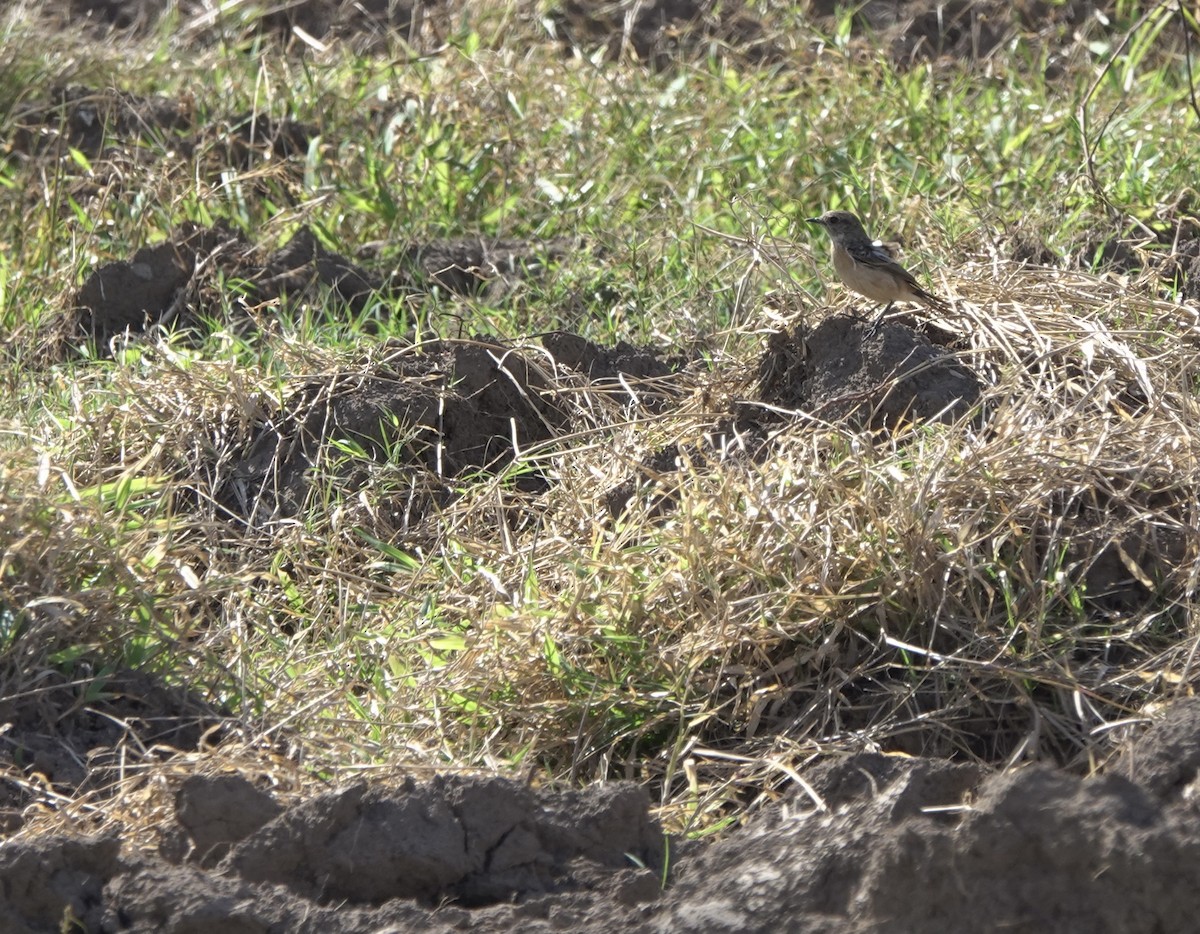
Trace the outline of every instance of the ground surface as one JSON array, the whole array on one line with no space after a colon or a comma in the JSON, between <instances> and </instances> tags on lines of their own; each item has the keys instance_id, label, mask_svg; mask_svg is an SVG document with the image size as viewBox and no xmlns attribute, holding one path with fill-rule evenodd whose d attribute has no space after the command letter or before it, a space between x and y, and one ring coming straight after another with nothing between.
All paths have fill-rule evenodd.
<instances>
[{"instance_id":1,"label":"ground surface","mask_svg":"<svg viewBox=\"0 0 1200 934\"><path fill-rule=\"evenodd\" d=\"M757 820L715 843L677 844L649 818L646 793L631 784L596 785L582 792L538 790L505 779L464 777L373 787L364 783L331 791L286 808L239 775L195 775L179 785L173 813L157 829L162 841L157 853L130 851L117 836L46 836L0 849L6 931L57 931L50 919L72 918L88 931L509 931L814 931L1002 929L1114 932L1188 931L1200 907L1193 868L1200 853L1200 702L1180 701L1096 777L1081 779L1039 766L1004 775L939 761L860 754L810 769L802 786Z\"/></svg>"},{"instance_id":2,"label":"ground surface","mask_svg":"<svg viewBox=\"0 0 1200 934\"><path fill-rule=\"evenodd\" d=\"M241 721L145 674L107 672L100 695L82 693L91 671L0 700L5 762L26 780L0 784L0 916L3 931L509 931L948 931L974 927L1058 931L1186 931L1200 912L1200 703L1186 698L1132 716L1087 778L1043 764L1010 771L929 756L863 751L824 757L788 779L788 791L748 823L711 843L665 836L643 787L618 781L575 790L475 775L367 779L314 794L252 767L222 767L202 754L245 728ZM221 483L206 491L229 527L252 529L289 519L312 500L312 469L335 443L353 443L373 459L422 471L425 479L373 504L377 526L418 539L464 488L503 471L521 453L599 419L580 399L603 398L663 413L705 378L694 356L627 344L607 348L561 329L522 341L427 339L415 333L332 375L318 373L278 403L265 401L235 460L210 465ZM236 282L244 299L223 326L244 331L273 327L257 310L281 299L325 304L330 314L363 313L371 296L440 291L499 294L581 247L575 243L461 237L413 244L377 263L368 244L354 258L332 253L305 227L273 251L224 226L188 223L161 242L100 265L82 282L57 334L64 347L88 339L102 350L162 327L206 328L198 298ZM977 418L987 375L956 354L963 335L903 314L880 323L855 314L834 312L811 330L780 328L765 341L754 392L718 411L711 431L691 444L655 450L606 494L612 522L653 485L653 515L670 515L690 467L716 460L763 464L801 417L869 432ZM64 143L98 157L113 134L135 127L180 133L183 148L221 133L231 161L266 146L281 157L307 149L312 128L233 118L223 127L193 127L183 104L73 86L25 102L14 149L33 154ZM612 5L570 1L550 16L555 39L666 68L684 50L719 44L756 62L782 54L737 4L652 3L614 15ZM855 20L900 63L946 55L987 60L1011 28L1037 28L1053 57L1094 4L869 2ZM1183 534L1154 536L1138 510L1118 515L1125 538L1083 542L1090 609L1112 616L1145 602L1152 587L1191 556ZM131 763L170 763L153 817L128 804L137 835L24 832L34 799L103 800ZM414 7L402 3L289 3L269 24L285 39L350 37L367 48L380 29L413 29ZM143 30L168 4L75 1L44 15ZM1017 718L1027 729L996 739L988 760L1012 760L1040 725ZM529 469L518 480L519 491L537 496L559 482L553 472ZM1149 407L1136 378L1125 371L1121 413ZM368 481L360 461L337 477L351 493ZM1088 504L1055 516L1092 530ZM1153 505L1163 514L1190 508L1179 496ZM1190 284L1197 267L1183 251L1175 260ZM274 753L292 769L285 729ZM203 13L204 4L180 4L186 21ZM525 517L507 514L497 527L519 528ZM1011 251L1040 254L1041 246L1023 241ZM414 8L436 19L441 3Z\"/></svg>"}]
</instances>

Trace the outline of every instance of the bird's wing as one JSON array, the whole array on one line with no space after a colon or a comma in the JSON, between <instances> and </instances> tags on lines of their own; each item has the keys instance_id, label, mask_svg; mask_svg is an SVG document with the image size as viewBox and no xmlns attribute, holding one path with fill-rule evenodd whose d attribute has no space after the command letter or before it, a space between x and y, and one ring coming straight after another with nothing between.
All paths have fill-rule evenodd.
<instances>
[{"instance_id":1,"label":"bird's wing","mask_svg":"<svg viewBox=\"0 0 1200 934\"><path fill-rule=\"evenodd\" d=\"M854 260L866 266L886 270L910 285L919 289L919 285L911 273L895 261L882 245L868 242L847 244L846 249Z\"/></svg>"}]
</instances>

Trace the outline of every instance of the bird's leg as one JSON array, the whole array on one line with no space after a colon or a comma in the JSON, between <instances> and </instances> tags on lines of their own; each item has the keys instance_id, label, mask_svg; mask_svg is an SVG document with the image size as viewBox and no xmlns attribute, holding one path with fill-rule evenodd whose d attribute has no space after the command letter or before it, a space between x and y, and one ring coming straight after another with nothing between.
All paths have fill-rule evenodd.
<instances>
[{"instance_id":1,"label":"bird's leg","mask_svg":"<svg viewBox=\"0 0 1200 934\"><path fill-rule=\"evenodd\" d=\"M888 303L877 315L865 335L868 340L874 338L886 317L896 303L893 301Z\"/></svg>"}]
</instances>

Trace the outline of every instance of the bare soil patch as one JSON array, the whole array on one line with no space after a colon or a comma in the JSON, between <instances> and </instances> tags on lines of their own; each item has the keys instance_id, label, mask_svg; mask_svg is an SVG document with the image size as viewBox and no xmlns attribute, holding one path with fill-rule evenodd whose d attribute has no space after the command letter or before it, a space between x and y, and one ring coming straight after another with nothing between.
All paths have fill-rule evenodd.
<instances>
[{"instance_id":1,"label":"bare soil patch","mask_svg":"<svg viewBox=\"0 0 1200 934\"><path fill-rule=\"evenodd\" d=\"M556 404L552 381L518 352L494 342L437 342L399 350L381 365L312 380L283 403L250 441L244 460L234 466L231 484L220 496L239 515L256 519L295 514L304 506L310 488L308 472L331 457L330 444L345 438L360 446L366 458L355 465L360 473L370 461L412 466L431 482L427 488L448 496L445 481L469 471L493 473L512 461L521 450L550 439L566 426L566 412ZM414 503L410 486L402 503L382 504L385 511L418 523L426 511ZM546 481L528 474L519 481L528 490L543 489ZM342 480L351 485L364 478L352 469Z\"/></svg>"},{"instance_id":2,"label":"bare soil patch","mask_svg":"<svg viewBox=\"0 0 1200 934\"><path fill-rule=\"evenodd\" d=\"M780 433L798 425L815 426L829 422L871 430L894 430L905 424L958 420L980 402L982 384L978 376L956 358L952 351L930 342L926 332L943 341L952 337L932 323L907 315L878 323L853 314L833 314L811 329L802 326L772 333L757 363L758 383L754 398L738 403L701 445L682 452L674 445L655 452L635 474L607 494L608 507L613 516L621 514L635 495L648 495L653 501L652 511L659 516L670 507L687 475L680 468L702 469L710 460L733 456L761 462L772 455Z\"/></svg>"},{"instance_id":3,"label":"bare soil patch","mask_svg":"<svg viewBox=\"0 0 1200 934\"><path fill-rule=\"evenodd\" d=\"M1191 763L1186 781L1194 782L1194 732L1198 706L1192 700L1178 702L1163 721L1130 748L1122 764L1101 777L1083 780L1039 766L985 778L974 767L864 755L818 767L805 775L814 794L800 793L753 825L706 848L698 847L680 857L678 882L665 899L658 930L845 931L879 928L918 930L1025 927L1061 931L1186 931L1197 897L1175 861L1190 860L1198 844L1198 814L1177 785L1164 795L1160 742L1175 733Z\"/></svg>"},{"instance_id":4,"label":"bare soil patch","mask_svg":"<svg viewBox=\"0 0 1200 934\"><path fill-rule=\"evenodd\" d=\"M852 931L885 926L908 930L961 929L981 923L1057 930L1186 932L1200 907L1191 869L1200 846L1200 817L1194 805L1200 709L1194 699L1175 703L1161 720L1127 745L1104 775L1085 780L1038 766L996 776L974 766L864 753L807 769L804 785L753 823L712 844L669 842L649 816L645 791L620 782L572 792L533 788L501 778L447 777L384 788L359 782L283 809L267 791L236 775L196 775L178 784L173 812L162 819L159 848L135 852L113 836L52 836L10 843L0 850L1 906L13 932L52 932L68 919L87 931L352 931L408 930L751 931Z\"/></svg>"}]
</instances>

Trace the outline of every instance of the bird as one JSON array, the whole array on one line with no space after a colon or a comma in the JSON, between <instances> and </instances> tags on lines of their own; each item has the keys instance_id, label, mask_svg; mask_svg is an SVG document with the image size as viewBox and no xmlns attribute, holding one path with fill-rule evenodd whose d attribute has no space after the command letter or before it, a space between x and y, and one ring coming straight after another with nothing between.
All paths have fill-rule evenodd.
<instances>
[{"instance_id":1,"label":"bird","mask_svg":"<svg viewBox=\"0 0 1200 934\"><path fill-rule=\"evenodd\" d=\"M887 304L878 315L872 330L879 325L897 301L917 302L943 315L951 310L948 303L922 288L911 273L894 260L882 244L869 238L859 218L847 211L829 211L818 217L805 218L807 222L823 227L831 236L834 268L844 284L852 290L874 301Z\"/></svg>"}]
</instances>

